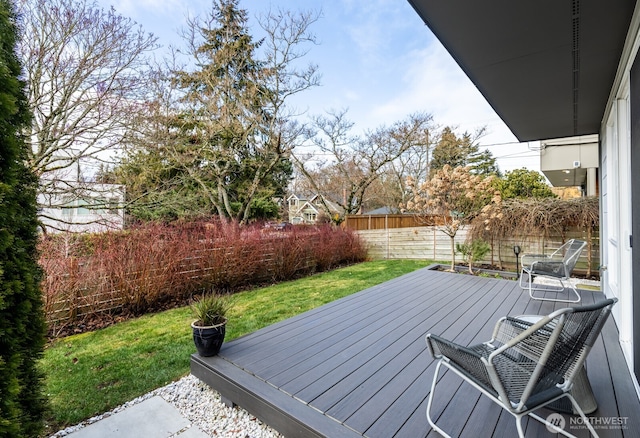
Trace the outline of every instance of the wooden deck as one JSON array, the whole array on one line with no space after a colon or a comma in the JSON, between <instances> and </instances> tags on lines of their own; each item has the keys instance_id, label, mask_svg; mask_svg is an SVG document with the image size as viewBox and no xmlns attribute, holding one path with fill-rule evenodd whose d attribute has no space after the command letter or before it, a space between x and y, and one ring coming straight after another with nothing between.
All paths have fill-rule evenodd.
<instances>
[{"instance_id":1,"label":"wooden deck","mask_svg":"<svg viewBox=\"0 0 640 438\"><path fill-rule=\"evenodd\" d=\"M497 319L503 315L546 314L566 304L530 300L514 281L451 274L425 268L355 294L224 344L218 357L206 358L192 355L190 372L222 394L224 398L246 409L287 437L438 437L426 421L425 410L435 365L427 350L424 338L430 331L465 345L488 340ZM589 416L597 420L596 428L601 437L640 437L640 404L622 354L614 321L610 318L587 362L588 375L598 402L598 410ZM517 437L514 419L451 372L446 372L439 383L433 411L439 425L453 436L468 437ZM527 437L552 436L539 422L525 420ZM603 298L600 292L581 291L583 303L588 304ZM579 436L588 436L587 432L566 417L568 431Z\"/></svg>"}]
</instances>

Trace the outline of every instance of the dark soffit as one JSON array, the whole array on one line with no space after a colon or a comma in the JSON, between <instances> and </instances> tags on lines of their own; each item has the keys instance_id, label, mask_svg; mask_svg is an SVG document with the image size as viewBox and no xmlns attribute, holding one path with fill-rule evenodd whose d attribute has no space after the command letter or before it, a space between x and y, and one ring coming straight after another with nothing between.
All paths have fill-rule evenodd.
<instances>
[{"instance_id":1,"label":"dark soffit","mask_svg":"<svg viewBox=\"0 0 640 438\"><path fill-rule=\"evenodd\" d=\"M408 0L414 9L449 52L498 114L520 141L527 141L598 133L636 2L630 0Z\"/></svg>"}]
</instances>

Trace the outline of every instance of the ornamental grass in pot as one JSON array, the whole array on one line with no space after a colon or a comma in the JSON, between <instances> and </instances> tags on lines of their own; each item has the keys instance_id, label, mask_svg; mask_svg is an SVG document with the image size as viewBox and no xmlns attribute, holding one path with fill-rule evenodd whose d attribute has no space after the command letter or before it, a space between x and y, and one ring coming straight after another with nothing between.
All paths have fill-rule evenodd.
<instances>
[{"instance_id":1,"label":"ornamental grass in pot","mask_svg":"<svg viewBox=\"0 0 640 438\"><path fill-rule=\"evenodd\" d=\"M194 342L199 355L206 357L216 355L219 351L224 340L227 320L227 313L231 307L231 302L228 296L210 293L204 295L192 303L191 307L193 315L196 319L191 324Z\"/></svg>"}]
</instances>

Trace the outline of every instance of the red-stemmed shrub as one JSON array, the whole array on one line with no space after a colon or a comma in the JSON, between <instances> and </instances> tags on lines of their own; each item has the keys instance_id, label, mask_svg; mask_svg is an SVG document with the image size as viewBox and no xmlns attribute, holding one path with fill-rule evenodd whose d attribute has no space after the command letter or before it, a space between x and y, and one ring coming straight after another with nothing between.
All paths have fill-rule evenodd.
<instances>
[{"instance_id":1,"label":"red-stemmed shrub","mask_svg":"<svg viewBox=\"0 0 640 438\"><path fill-rule=\"evenodd\" d=\"M291 279L322 270L330 269L340 264L362 261L365 257L364 245L353 232L327 226L313 227L297 227L277 231L256 226L240 226L236 223L199 222L179 224L146 224L124 231L90 235L59 235L42 238L40 246L40 263L45 273L43 287L46 314L50 325L50 335L55 335L69 326L77 326L99 315L117 316L138 315L174 304L184 304L195 294L211 291L230 293L260 284Z\"/></svg>"}]
</instances>

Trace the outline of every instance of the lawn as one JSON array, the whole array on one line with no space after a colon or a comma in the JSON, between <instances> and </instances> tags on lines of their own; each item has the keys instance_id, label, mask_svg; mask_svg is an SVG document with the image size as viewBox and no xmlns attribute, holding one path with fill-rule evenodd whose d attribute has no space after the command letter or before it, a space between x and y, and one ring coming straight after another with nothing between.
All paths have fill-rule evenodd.
<instances>
[{"instance_id":1,"label":"lawn","mask_svg":"<svg viewBox=\"0 0 640 438\"><path fill-rule=\"evenodd\" d=\"M191 336L190 322L193 318L188 306L126 321L104 329L59 339L47 347L41 365L46 375L46 391L52 405L48 423L50 433L109 410L123 403L180 378L189 373L189 357L195 350ZM230 340L306 311L428 265L431 261L403 260L365 262L301 279L234 294L234 306L229 315L226 341Z\"/></svg>"}]
</instances>

